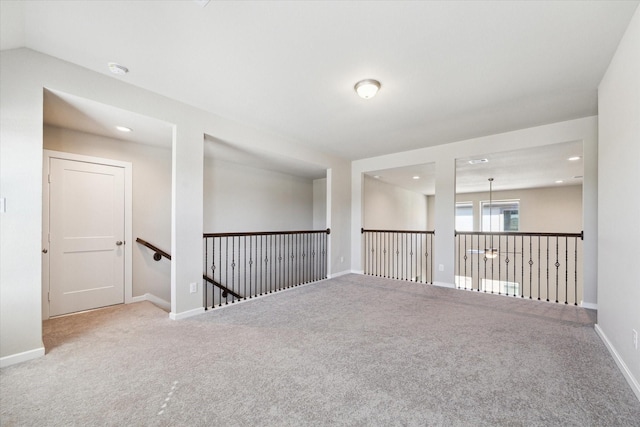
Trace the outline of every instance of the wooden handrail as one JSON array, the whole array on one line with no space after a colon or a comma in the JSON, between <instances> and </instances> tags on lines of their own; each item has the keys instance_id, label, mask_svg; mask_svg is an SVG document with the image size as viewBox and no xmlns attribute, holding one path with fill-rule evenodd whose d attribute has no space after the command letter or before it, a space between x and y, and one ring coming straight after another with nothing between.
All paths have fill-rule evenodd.
<instances>
[{"instance_id":1,"label":"wooden handrail","mask_svg":"<svg viewBox=\"0 0 640 427\"><path fill-rule=\"evenodd\" d=\"M279 235L306 234L330 234L330 227L325 230L314 230L292 231L281 231L259 232L243 232L221 233L207 233L203 234L203 238L220 237L226 237L249 236L256 236Z\"/></svg>"},{"instance_id":2,"label":"wooden handrail","mask_svg":"<svg viewBox=\"0 0 640 427\"><path fill-rule=\"evenodd\" d=\"M203 274L203 279L208 282L221 289L225 292L239 299L243 298L243 297L235 292L214 280L206 275ZM223 297L225 296L223 293Z\"/></svg>"},{"instance_id":3,"label":"wooden handrail","mask_svg":"<svg viewBox=\"0 0 640 427\"><path fill-rule=\"evenodd\" d=\"M572 237L579 238L584 241L584 232L582 231L579 233L564 233L542 232L514 232L510 231L496 232L488 232L466 231L455 231L455 235L475 235L498 236L513 236L554 237Z\"/></svg>"},{"instance_id":4,"label":"wooden handrail","mask_svg":"<svg viewBox=\"0 0 640 427\"><path fill-rule=\"evenodd\" d=\"M422 230L387 230L371 229L367 229L361 228L361 233L370 232L375 232L379 233L383 232L390 233L411 234L435 234L435 230L428 231Z\"/></svg>"},{"instance_id":5,"label":"wooden handrail","mask_svg":"<svg viewBox=\"0 0 640 427\"><path fill-rule=\"evenodd\" d=\"M140 238L136 238L136 242L144 246L145 246L155 252L153 257L155 261L159 261L163 256L169 260L171 260L171 255L164 251Z\"/></svg>"}]
</instances>

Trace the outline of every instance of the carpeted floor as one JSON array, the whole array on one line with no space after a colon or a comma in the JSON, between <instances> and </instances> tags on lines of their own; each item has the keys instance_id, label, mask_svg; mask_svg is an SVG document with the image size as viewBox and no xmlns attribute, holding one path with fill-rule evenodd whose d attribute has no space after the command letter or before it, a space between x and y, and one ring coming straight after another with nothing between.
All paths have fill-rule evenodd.
<instances>
[{"instance_id":1,"label":"carpeted floor","mask_svg":"<svg viewBox=\"0 0 640 427\"><path fill-rule=\"evenodd\" d=\"M313 426L332 425L367 426L640 426L640 404L593 329L595 311L356 275L349 275L262 298L181 321L169 321L167 313L147 302L120 306L45 321L46 357L5 368L0 373L0 425L5 426L254 426Z\"/></svg>"}]
</instances>

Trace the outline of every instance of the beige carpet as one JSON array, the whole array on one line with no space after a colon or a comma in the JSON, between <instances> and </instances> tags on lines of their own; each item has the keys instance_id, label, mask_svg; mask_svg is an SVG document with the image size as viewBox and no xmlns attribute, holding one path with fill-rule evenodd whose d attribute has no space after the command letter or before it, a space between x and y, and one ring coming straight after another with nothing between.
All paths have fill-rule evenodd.
<instances>
[{"instance_id":1,"label":"beige carpet","mask_svg":"<svg viewBox=\"0 0 640 427\"><path fill-rule=\"evenodd\" d=\"M167 313L149 303L119 306L44 322L46 357L3 369L0 373L0 425L5 426L253 426L305 426L309 425L402 426L640 426L640 404L593 329L595 312L575 307L482 294L357 275L349 275L253 300L182 321L169 321Z\"/></svg>"}]
</instances>

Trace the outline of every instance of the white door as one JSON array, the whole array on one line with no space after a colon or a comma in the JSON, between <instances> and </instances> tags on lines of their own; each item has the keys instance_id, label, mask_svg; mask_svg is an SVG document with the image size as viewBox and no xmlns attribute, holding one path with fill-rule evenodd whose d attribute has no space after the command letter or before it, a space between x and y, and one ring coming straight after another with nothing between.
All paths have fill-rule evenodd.
<instances>
[{"instance_id":1,"label":"white door","mask_svg":"<svg viewBox=\"0 0 640 427\"><path fill-rule=\"evenodd\" d=\"M124 168L120 167L80 161L50 158L49 187L49 249L50 253L49 290L49 315L53 316L116 304L124 303L125 227L125 189Z\"/></svg>"}]
</instances>

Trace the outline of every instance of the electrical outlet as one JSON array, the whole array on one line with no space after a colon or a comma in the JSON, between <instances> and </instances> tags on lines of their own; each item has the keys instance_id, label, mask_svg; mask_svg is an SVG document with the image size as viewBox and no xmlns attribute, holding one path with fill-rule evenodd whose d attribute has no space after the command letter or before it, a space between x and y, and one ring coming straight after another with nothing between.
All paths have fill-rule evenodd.
<instances>
[{"instance_id":1,"label":"electrical outlet","mask_svg":"<svg viewBox=\"0 0 640 427\"><path fill-rule=\"evenodd\" d=\"M636 351L638 348L638 334L636 330L634 328L632 331L632 334L633 344Z\"/></svg>"},{"instance_id":2,"label":"electrical outlet","mask_svg":"<svg viewBox=\"0 0 640 427\"><path fill-rule=\"evenodd\" d=\"M190 283L190 293L196 293L198 288L197 283L193 282L195 283Z\"/></svg>"},{"instance_id":3,"label":"electrical outlet","mask_svg":"<svg viewBox=\"0 0 640 427\"><path fill-rule=\"evenodd\" d=\"M439 271L442 271L440 272L444 271L444 266L443 264L439 264Z\"/></svg>"}]
</instances>

